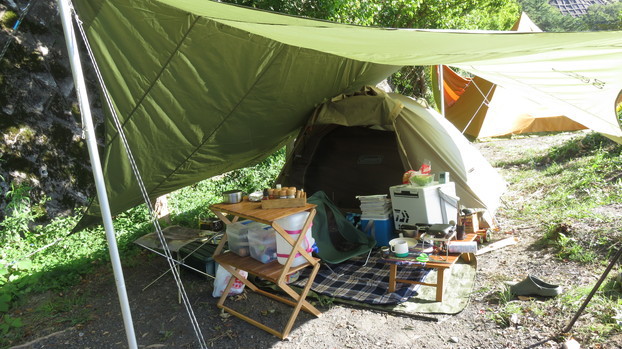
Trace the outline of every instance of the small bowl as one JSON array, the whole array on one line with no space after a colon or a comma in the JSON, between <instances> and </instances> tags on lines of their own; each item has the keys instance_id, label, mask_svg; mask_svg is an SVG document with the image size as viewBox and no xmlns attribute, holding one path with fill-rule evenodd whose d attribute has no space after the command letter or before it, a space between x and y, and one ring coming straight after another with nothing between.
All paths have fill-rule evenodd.
<instances>
[{"instance_id":1,"label":"small bowl","mask_svg":"<svg viewBox=\"0 0 622 349\"><path fill-rule=\"evenodd\" d=\"M389 241L389 246L393 246L398 241L403 240L407 242L409 249L416 247L416 246L418 242L417 240L412 238L407 238L401 237L399 238L395 238Z\"/></svg>"},{"instance_id":2,"label":"small bowl","mask_svg":"<svg viewBox=\"0 0 622 349\"><path fill-rule=\"evenodd\" d=\"M402 230L398 230L395 232L399 235L398 236L409 238L417 238L418 236L418 231L413 229L400 229Z\"/></svg>"},{"instance_id":3,"label":"small bowl","mask_svg":"<svg viewBox=\"0 0 622 349\"><path fill-rule=\"evenodd\" d=\"M223 199L223 203L227 204L231 204L240 203L242 200L242 191L240 190L230 190L228 191L224 191L222 194Z\"/></svg>"},{"instance_id":4,"label":"small bowl","mask_svg":"<svg viewBox=\"0 0 622 349\"><path fill-rule=\"evenodd\" d=\"M410 183L413 184L420 186L425 186L429 184L433 181L434 177L435 176L430 174L424 175L418 174L410 177Z\"/></svg>"}]
</instances>

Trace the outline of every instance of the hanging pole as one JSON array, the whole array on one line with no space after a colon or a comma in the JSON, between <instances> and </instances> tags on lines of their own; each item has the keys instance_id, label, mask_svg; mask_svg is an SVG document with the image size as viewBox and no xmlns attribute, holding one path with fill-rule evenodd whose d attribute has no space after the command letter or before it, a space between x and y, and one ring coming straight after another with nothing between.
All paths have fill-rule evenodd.
<instances>
[{"instance_id":1,"label":"hanging pole","mask_svg":"<svg viewBox=\"0 0 622 349\"><path fill-rule=\"evenodd\" d=\"M589 303L604 281L611 270L615 265L622 255L622 248L620 248L607 267L591 291L575 314L570 323L562 330L562 334L569 333L572 328L577 320Z\"/></svg>"},{"instance_id":2,"label":"hanging pole","mask_svg":"<svg viewBox=\"0 0 622 349\"><path fill-rule=\"evenodd\" d=\"M109 203L102 169L97 147L96 139L88 97L82 69L77 41L71 19L70 5L67 0L58 0L59 7L67 49L73 75L75 87L81 112L83 126L93 173L104 226L118 295L121 308L129 349L138 349L137 345L129 303L127 296L121 263L118 251Z\"/></svg>"},{"instance_id":3,"label":"hanging pole","mask_svg":"<svg viewBox=\"0 0 622 349\"><path fill-rule=\"evenodd\" d=\"M439 76L439 81L440 101L440 112L444 119L445 117L445 107L444 86L444 72L443 65L438 65L439 71L438 78Z\"/></svg>"}]
</instances>

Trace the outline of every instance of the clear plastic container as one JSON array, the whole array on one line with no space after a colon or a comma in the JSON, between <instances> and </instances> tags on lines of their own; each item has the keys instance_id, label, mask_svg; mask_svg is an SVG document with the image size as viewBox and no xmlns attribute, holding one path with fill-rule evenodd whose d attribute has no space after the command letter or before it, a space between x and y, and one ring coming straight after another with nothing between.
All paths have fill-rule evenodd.
<instances>
[{"instance_id":1,"label":"clear plastic container","mask_svg":"<svg viewBox=\"0 0 622 349\"><path fill-rule=\"evenodd\" d=\"M263 227L259 226L253 226L248 232L248 238L251 257L263 263L269 263L277 258L276 232L271 226L265 225Z\"/></svg>"},{"instance_id":2,"label":"clear plastic container","mask_svg":"<svg viewBox=\"0 0 622 349\"><path fill-rule=\"evenodd\" d=\"M251 220L246 220L238 222L227 225L226 231L229 250L241 256L247 256L250 254L248 236L248 230L252 227L261 223L256 222Z\"/></svg>"}]
</instances>

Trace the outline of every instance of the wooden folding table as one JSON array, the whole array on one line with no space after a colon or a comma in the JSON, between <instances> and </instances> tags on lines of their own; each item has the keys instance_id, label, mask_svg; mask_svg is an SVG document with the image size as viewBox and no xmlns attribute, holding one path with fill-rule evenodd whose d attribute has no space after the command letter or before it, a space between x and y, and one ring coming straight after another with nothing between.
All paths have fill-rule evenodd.
<instances>
[{"instance_id":1,"label":"wooden folding table","mask_svg":"<svg viewBox=\"0 0 622 349\"><path fill-rule=\"evenodd\" d=\"M314 204L307 204L303 207L267 209L261 209L261 203L255 202L250 202L246 200L236 204L219 204L211 205L210 209L226 224L232 224L240 218L244 218L270 225L275 229L276 233L285 239L292 247L292 252L283 266L277 260L264 264L249 256L242 257L230 251L222 253L227 237L223 237L214 254L214 260L253 291L293 307L292 313L283 330L278 331L263 324L229 307L224 304L235 279L231 279L218 302L218 306L231 314L260 328L282 339L287 337L300 310L303 310L318 317L322 314L305 299L320 267L319 258L312 257L302 246L302 242L305 238L305 233L310 227L316 212ZM305 211L310 212L296 241L278 224L277 220ZM272 282L292 298L289 299L260 289L251 282L240 275L239 270L244 270L251 274ZM299 294L286 283L287 276L309 266L313 267L305 287ZM291 267L297 253L301 254L307 261L302 265ZM227 215L234 216L230 220Z\"/></svg>"}]
</instances>

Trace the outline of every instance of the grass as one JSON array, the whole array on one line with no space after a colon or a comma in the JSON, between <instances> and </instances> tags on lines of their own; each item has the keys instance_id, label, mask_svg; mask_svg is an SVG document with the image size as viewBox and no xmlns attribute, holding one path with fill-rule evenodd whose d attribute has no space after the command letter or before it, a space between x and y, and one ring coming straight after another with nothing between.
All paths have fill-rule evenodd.
<instances>
[{"instance_id":1,"label":"grass","mask_svg":"<svg viewBox=\"0 0 622 349\"><path fill-rule=\"evenodd\" d=\"M0 224L0 314L0 348L13 344L33 327L44 327L61 323L73 325L83 323L90 319L90 310L85 305L85 295L73 293L73 287L97 268L109 263L108 247L103 226L98 226L69 234L81 217L57 218L44 225L36 225L37 219L45 214L39 209L44 206L42 201L34 202L29 196L30 188L22 186L13 186L7 195L10 200L7 216ZM237 170L196 184L171 194L169 202L173 224L196 227L200 218L210 217L208 205L221 201L220 193L224 190L236 188L249 192L271 186L284 162L285 151L283 149L253 167ZM119 251L125 266L132 266L134 258L140 251L132 242L138 237L153 230L145 204L141 205L116 216L113 220ZM47 294L49 299L27 314L17 310L35 296ZM169 337L172 333L162 333L163 338Z\"/></svg>"},{"instance_id":2,"label":"grass","mask_svg":"<svg viewBox=\"0 0 622 349\"><path fill-rule=\"evenodd\" d=\"M567 322L572 318L592 289L593 285L567 289L558 297L545 299L535 298L527 300L515 300L508 289L500 290L495 297L500 307L494 309L489 309L488 318L503 328L519 326L527 319L531 318L536 320L531 325L537 324L541 326L541 330L550 330L550 326L565 327L568 323L558 323L560 318ZM602 286L588 305L572 329L575 337L580 338L582 343L603 343L609 336L619 333L622 328L622 299L620 299L620 284L612 280Z\"/></svg>"},{"instance_id":3,"label":"grass","mask_svg":"<svg viewBox=\"0 0 622 349\"><path fill-rule=\"evenodd\" d=\"M620 232L608 216L598 212L599 208L622 203L622 147L594 133L570 140L544 154L534 151L523 157L497 164L511 185L501 214L520 224L546 227L538 244L554 250L555 256L562 260L592 264L604 261L619 248ZM0 327L0 348L14 342L32 327L46 319L59 323L79 324L90 320L89 307L85 306L84 295L71 293L74 286L95 269L110 262L103 227L95 227L66 236L80 217L58 218L45 225L34 225L40 212L36 208L44 206L39 202L31 202L27 188L14 188L11 194L15 209L10 219L4 221L0 239L11 239L12 244L3 244L0 253L0 311L4 313ZM199 220L211 217L208 205L220 201L220 191L231 189L240 189L250 192L271 186L284 162L284 149L257 165L219 176L179 190L169 195L172 223L193 227L197 226ZM566 291L563 296L548 300L514 301L506 289L493 294L489 318L502 327L511 326L524 317L546 319L562 313L569 319L591 289L590 285ZM596 295L575 327L576 333L596 343L619 331L622 320L622 303L619 296L622 289L618 282L607 282ZM131 265L134 255L139 251L131 242L137 237L152 230L145 207L140 205L116 217L114 222L122 259ZM52 295L29 315L15 312L34 296L48 293ZM42 252L30 254L48 244L54 244ZM332 299L322 299L320 304L331 305ZM163 339L171 334L162 332Z\"/></svg>"},{"instance_id":4,"label":"grass","mask_svg":"<svg viewBox=\"0 0 622 349\"><path fill-rule=\"evenodd\" d=\"M619 248L620 231L612 217L597 212L601 208L622 203L622 147L598 134L592 133L585 136L576 137L538 156L525 156L512 160L497 163L511 186L506 203L501 212L512 220L531 227L546 227L538 245L553 249L555 256L559 259L589 266L596 264L604 265ZM503 290L494 297L499 305L489 317L502 327L512 326L512 316L523 316L536 317L547 323L552 317L570 319L595 285L566 289L561 296L551 299L516 302ZM620 296L622 289L619 282L609 281L594 296L573 329L577 337L597 345L622 330L622 302Z\"/></svg>"},{"instance_id":5,"label":"grass","mask_svg":"<svg viewBox=\"0 0 622 349\"><path fill-rule=\"evenodd\" d=\"M622 147L598 134L593 133L586 136L573 139L562 145L554 148L547 154L534 158L525 157L497 165L502 167L510 184L510 195L506 202L514 202L502 208L503 213L515 221L550 226L544 240L549 240L555 230L562 230L572 232L572 226L582 220L599 220L603 217L594 212L595 208L622 202ZM568 251L569 255L576 255L571 250L575 248L573 237L566 234L557 234L559 247Z\"/></svg>"}]
</instances>

